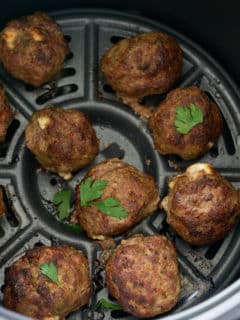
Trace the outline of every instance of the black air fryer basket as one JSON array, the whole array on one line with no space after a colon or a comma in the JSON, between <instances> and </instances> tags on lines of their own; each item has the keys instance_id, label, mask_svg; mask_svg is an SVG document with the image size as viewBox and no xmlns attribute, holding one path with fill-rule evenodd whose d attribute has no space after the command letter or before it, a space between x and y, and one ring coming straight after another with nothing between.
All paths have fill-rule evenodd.
<instances>
[{"instance_id":1,"label":"black air fryer basket","mask_svg":"<svg viewBox=\"0 0 240 320\"><path fill-rule=\"evenodd\" d=\"M144 18L115 11L78 9L58 12L51 14L61 26L71 49L59 79L39 89L34 89L8 75L1 66L0 79L4 85L12 107L17 113L8 131L7 140L0 148L0 184L4 187L5 200L8 206L7 214L0 219L0 284L4 285L4 272L7 267L27 250L36 246L66 243L83 251L88 256L93 282L93 293L89 306L69 316L68 320L87 319L134 319L122 311L108 311L104 314L95 312L93 307L100 298L113 299L109 295L104 283L104 270L99 264L100 248L84 234L80 235L69 229L57 218L55 209L52 203L53 195L63 188L74 188L86 172L86 168L75 174L73 179L67 182L56 175L40 169L34 157L25 147L24 130L33 111L38 110L51 103L65 108L77 108L88 115L97 133L100 143L100 153L93 162L97 163L111 157L117 157L152 175L158 184L162 198L167 192L167 185L169 178L177 173L174 167L174 163L184 170L191 162L181 161L174 157L160 156L154 148L152 140L145 122L117 98L109 85L105 83L100 72L99 61L105 50L120 39L130 37L140 33L155 30L163 31L175 37L183 49L184 57L183 73L178 87L196 85L206 92L220 107L224 120L224 130L215 147L198 160L210 163L237 188L240 188L240 117L239 108L240 98L237 88L224 71L212 58L195 43L165 25ZM163 319L218 319L238 305L240 300L240 281L233 283L240 269L240 223L236 225L233 231L224 239L211 246L195 247L191 246L176 236L166 223L164 212L160 210L123 235L125 237L137 233L149 234L158 233L166 235L174 242L178 252L182 283L181 297L176 307L170 313L157 317ZM5 309L0 307L0 319L15 319L15 316ZM164 96L155 96L151 102L156 105ZM16 315L16 319L26 319L22 316ZM123 236L114 238L118 243ZM229 315L220 319L233 319Z\"/></svg>"}]
</instances>

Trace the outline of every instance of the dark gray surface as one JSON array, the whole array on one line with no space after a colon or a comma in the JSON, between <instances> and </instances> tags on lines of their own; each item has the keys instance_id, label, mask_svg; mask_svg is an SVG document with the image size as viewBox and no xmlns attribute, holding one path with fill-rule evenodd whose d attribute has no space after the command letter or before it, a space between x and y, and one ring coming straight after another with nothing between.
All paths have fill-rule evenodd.
<instances>
[{"instance_id":1,"label":"dark gray surface","mask_svg":"<svg viewBox=\"0 0 240 320\"><path fill-rule=\"evenodd\" d=\"M211 163L239 189L240 183L239 160L239 144L240 116L238 110L240 98L237 89L219 65L196 45L168 27L141 18L104 11L97 12L83 11L74 11L54 15L63 28L65 35L70 36L70 47L74 55L67 60L63 76L50 91L47 87L35 90L12 78L1 68L0 76L5 86L12 106L17 112L17 119L20 125L6 145L0 151L2 155L0 162L0 182L5 188L9 200L12 213L0 220L0 227L4 233L0 238L1 253L0 268L0 281L3 285L4 270L8 266L27 249L40 244L68 243L84 251L88 256L92 271L94 271L94 260L100 255L97 246L84 236L80 236L73 233L57 220L51 201L55 192L64 187L74 188L86 170L77 173L70 182L65 182L57 176L40 170L34 158L25 147L24 138L24 129L28 119L33 111L43 107L45 103L55 103L66 108L75 107L87 113L95 128L101 143L101 151L95 162L113 156L117 156L154 176L164 197L167 191L167 181L175 172L169 164L169 158L158 155L154 148L146 125L129 109L125 106L111 93L104 91L98 66L99 58L111 44L111 36L128 37L145 31L160 30L170 33L177 38L184 52L184 65L181 86L195 84L206 90L219 105L226 121L224 131L215 148L199 160ZM132 230L133 233L142 232L149 234L156 232L166 234L174 240L178 251L183 287L179 304L171 313L175 319L179 318L177 312L200 302L229 284L237 273L240 266L238 257L240 253L239 224L224 241L211 247L193 248L177 237L166 225L163 212L159 211ZM107 289L99 287L91 302L107 296ZM70 320L88 317L86 308L84 311L71 316ZM179 161L179 165L184 169L190 162ZM121 318L121 314L115 314L115 318ZM150 167L145 161L151 159ZM44 97L52 97L48 100L42 98L48 92ZM61 96L53 97L60 92ZM3 151L7 150L3 157Z\"/></svg>"}]
</instances>

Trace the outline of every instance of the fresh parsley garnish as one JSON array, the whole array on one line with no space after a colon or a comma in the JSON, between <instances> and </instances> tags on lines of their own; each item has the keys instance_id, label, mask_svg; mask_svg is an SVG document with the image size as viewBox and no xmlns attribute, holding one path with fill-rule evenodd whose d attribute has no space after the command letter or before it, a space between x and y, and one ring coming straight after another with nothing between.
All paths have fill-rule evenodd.
<instances>
[{"instance_id":1,"label":"fresh parsley garnish","mask_svg":"<svg viewBox=\"0 0 240 320\"><path fill-rule=\"evenodd\" d=\"M83 232L83 227L81 225L77 224L66 224L66 226L72 230L77 233L79 233Z\"/></svg>"},{"instance_id":2,"label":"fresh parsley garnish","mask_svg":"<svg viewBox=\"0 0 240 320\"><path fill-rule=\"evenodd\" d=\"M127 217L128 213L126 211L123 206L120 205L120 201L117 199L110 197L100 201L96 202L95 205L100 211L112 217L119 218L119 219Z\"/></svg>"},{"instance_id":3,"label":"fresh parsley garnish","mask_svg":"<svg viewBox=\"0 0 240 320\"><path fill-rule=\"evenodd\" d=\"M58 278L58 273L57 268L53 262L49 262L51 263L45 263L40 265L40 269L41 273L48 277L51 280L59 285L60 285L60 282Z\"/></svg>"},{"instance_id":4,"label":"fresh parsley garnish","mask_svg":"<svg viewBox=\"0 0 240 320\"><path fill-rule=\"evenodd\" d=\"M112 217L120 219L124 218L128 216L128 214L124 207L122 206L121 205L119 200L111 197L104 199L105 200L93 201L100 198L104 192L105 189L108 184L108 181L104 180L95 180L93 183L91 177L88 177L87 179L82 182L80 189L80 194L81 206L93 206L97 207L99 211Z\"/></svg>"},{"instance_id":5,"label":"fresh parsley garnish","mask_svg":"<svg viewBox=\"0 0 240 320\"><path fill-rule=\"evenodd\" d=\"M121 310L124 308L118 304L114 303L112 303L104 299L100 299L97 303L95 309L97 310L101 307L108 309L117 310Z\"/></svg>"},{"instance_id":6,"label":"fresh parsley garnish","mask_svg":"<svg viewBox=\"0 0 240 320\"><path fill-rule=\"evenodd\" d=\"M105 189L108 184L108 181L104 180L95 180L93 183L91 177L88 177L81 185L80 193L81 201L81 205L84 206L88 206L90 202L101 197Z\"/></svg>"},{"instance_id":7,"label":"fresh parsley garnish","mask_svg":"<svg viewBox=\"0 0 240 320\"><path fill-rule=\"evenodd\" d=\"M192 103L190 103L189 107L181 107L181 106L176 108L176 114L174 119L174 123L177 131L182 134L186 134L191 131L192 128L199 124L203 122L203 114L202 110Z\"/></svg>"},{"instance_id":8,"label":"fresh parsley garnish","mask_svg":"<svg viewBox=\"0 0 240 320\"><path fill-rule=\"evenodd\" d=\"M71 205L70 206L71 195L72 191L67 189L58 192L54 195L53 202L54 204L58 206L58 215L60 220L62 220L68 217L69 217L70 213Z\"/></svg>"}]
</instances>

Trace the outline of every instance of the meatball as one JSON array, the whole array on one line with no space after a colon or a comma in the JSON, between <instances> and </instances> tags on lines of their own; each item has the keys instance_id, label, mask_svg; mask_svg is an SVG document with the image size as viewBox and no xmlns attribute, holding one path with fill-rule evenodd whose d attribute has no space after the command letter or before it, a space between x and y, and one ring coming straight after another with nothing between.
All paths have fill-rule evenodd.
<instances>
[{"instance_id":1,"label":"meatball","mask_svg":"<svg viewBox=\"0 0 240 320\"><path fill-rule=\"evenodd\" d=\"M87 117L80 111L76 109L70 109L66 110L61 108L49 107L44 109L34 112L27 127L25 132L26 138L26 146L30 149L42 166L47 170L55 172L65 179L71 179L71 173L87 165L98 154L99 148L99 143L96 134Z\"/></svg>"},{"instance_id":2,"label":"meatball","mask_svg":"<svg viewBox=\"0 0 240 320\"><path fill-rule=\"evenodd\" d=\"M4 215L6 212L6 206L4 201L3 190L1 186L0 188L0 217Z\"/></svg>"},{"instance_id":3,"label":"meatball","mask_svg":"<svg viewBox=\"0 0 240 320\"><path fill-rule=\"evenodd\" d=\"M172 309L176 304L178 300L180 292L180 277L178 268L177 255L174 247L170 240L163 236L159 235L144 236L138 235L122 241L108 261L106 267L106 281L108 289L111 295L116 298L124 310L139 318L153 317L154 316Z\"/></svg>"},{"instance_id":4,"label":"meatball","mask_svg":"<svg viewBox=\"0 0 240 320\"><path fill-rule=\"evenodd\" d=\"M220 175L210 164L204 163L197 163L187 168L186 172L171 179L169 186L169 193L162 201L161 206L166 210L167 216L167 221L176 231L181 237L193 245L207 245L221 239L232 229L240 214L240 195L227 180Z\"/></svg>"},{"instance_id":5,"label":"meatball","mask_svg":"<svg viewBox=\"0 0 240 320\"><path fill-rule=\"evenodd\" d=\"M149 215L156 210L159 202L159 192L154 180L150 175L141 172L134 167L116 158L112 158L96 165L89 171L84 179L76 188L76 212L80 224L87 233L90 238L102 240L125 231ZM103 200L109 198L113 198L119 200L120 204L127 212L127 216L121 219L107 215L101 211L95 206L81 206L80 193L80 189L84 181L90 177L93 182L97 180L104 180L108 182L100 199L98 200Z\"/></svg>"},{"instance_id":6,"label":"meatball","mask_svg":"<svg viewBox=\"0 0 240 320\"><path fill-rule=\"evenodd\" d=\"M14 116L7 98L5 94L3 86L0 83L0 143L5 141L6 136L8 127L13 119Z\"/></svg>"},{"instance_id":7,"label":"meatball","mask_svg":"<svg viewBox=\"0 0 240 320\"><path fill-rule=\"evenodd\" d=\"M38 87L52 79L63 67L64 61L66 56L69 51L68 45L64 37L60 27L56 22L45 13L41 12L37 12L32 15L23 17L10 21L0 34L0 59L6 69L12 76L25 82L35 87Z\"/></svg>"},{"instance_id":8,"label":"meatball","mask_svg":"<svg viewBox=\"0 0 240 320\"><path fill-rule=\"evenodd\" d=\"M7 269L5 286L4 291L3 303L5 307L35 319L51 319L64 319L71 312L76 310L82 306L88 303L91 293L91 284L87 259L82 253L73 248L66 245L60 245L51 247L43 246L27 251L25 255L19 259L11 266ZM53 281L40 271L41 265L53 263L57 271L57 276L59 283Z\"/></svg>"},{"instance_id":9,"label":"meatball","mask_svg":"<svg viewBox=\"0 0 240 320\"><path fill-rule=\"evenodd\" d=\"M185 88L179 88L171 91L163 102L159 106L153 115L149 118L149 126L151 130L156 149L162 154L175 154L186 160L194 159L200 156L209 150L217 140L221 133L223 124L222 121L221 113L217 105L209 98L205 92L196 87L187 87ZM178 107L188 107L192 104L202 111L203 118L203 122L196 125L186 134L179 133L176 128L175 123L175 119Z\"/></svg>"},{"instance_id":10,"label":"meatball","mask_svg":"<svg viewBox=\"0 0 240 320\"><path fill-rule=\"evenodd\" d=\"M147 117L151 114L150 107L145 107L138 103L139 99L147 95L164 93L168 91L176 82L180 78L182 69L182 50L173 37L161 32L148 32L129 39L123 39L106 51L101 60L101 68L103 73L106 77L107 81L116 92L117 96L121 98L123 102L132 107L138 112Z\"/></svg>"}]
</instances>

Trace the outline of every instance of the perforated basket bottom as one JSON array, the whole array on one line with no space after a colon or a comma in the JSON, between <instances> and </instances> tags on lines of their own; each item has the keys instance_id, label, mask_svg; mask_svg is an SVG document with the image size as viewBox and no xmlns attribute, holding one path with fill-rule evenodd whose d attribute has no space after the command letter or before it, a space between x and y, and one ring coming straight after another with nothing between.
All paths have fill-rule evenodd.
<instances>
[{"instance_id":1,"label":"perforated basket bottom","mask_svg":"<svg viewBox=\"0 0 240 320\"><path fill-rule=\"evenodd\" d=\"M55 175L41 170L33 156L25 147L24 130L31 113L50 103L67 108L78 108L89 116L100 140L100 153L93 163L115 156L154 176L158 184L162 198L167 192L167 183L170 177L176 173L172 165L173 160L183 169L193 162L181 161L173 157L160 156L155 150L146 124L128 108L118 100L108 85L103 83L99 68L99 60L105 50L121 38L133 36L142 32L158 30L171 34L179 41L184 53L183 74L179 86L196 85L207 92L220 107L224 118L224 131L216 146L199 160L210 163L238 189L240 185L239 158L239 134L240 122L238 109L239 99L223 70L204 52L195 44L170 28L146 19L109 11L78 10L58 13L54 16L62 27L70 46L71 50L59 79L55 82L36 90L13 79L1 68L0 77L4 84L13 109L16 110L16 118L9 129L6 143L0 146L0 184L4 186L6 200L8 204L8 214L0 219L0 284L4 284L4 270L27 249L43 244L68 243L85 252L88 257L94 282L94 291L89 307L72 314L68 319L109 319L110 313L112 318L132 318L125 313L118 311L108 311L104 314L94 312L93 308L97 300L104 297L111 300L104 284L104 272L98 264L100 248L83 234L79 235L68 229L62 222L58 221L51 201L55 192L63 188L73 188L86 172L87 168L77 173L71 181L67 182ZM239 269L240 240L239 235L240 224L223 240L210 247L192 247L176 236L166 223L164 212L160 210L123 236L117 237L116 241L135 233L151 234L156 233L165 234L174 241L178 252L182 283L181 297L178 304L171 312L172 314L189 307L205 299L231 282Z\"/></svg>"}]
</instances>

